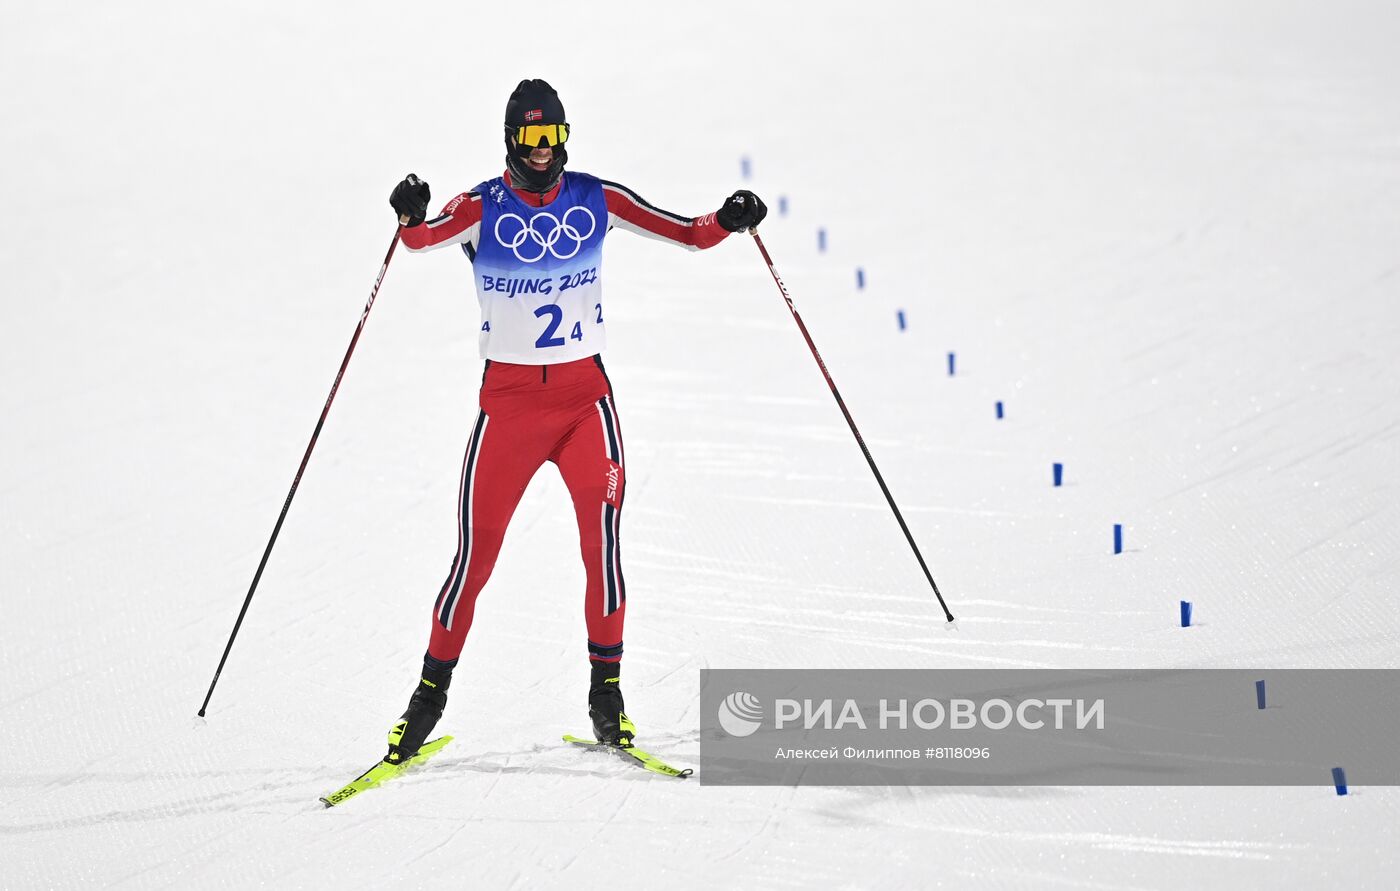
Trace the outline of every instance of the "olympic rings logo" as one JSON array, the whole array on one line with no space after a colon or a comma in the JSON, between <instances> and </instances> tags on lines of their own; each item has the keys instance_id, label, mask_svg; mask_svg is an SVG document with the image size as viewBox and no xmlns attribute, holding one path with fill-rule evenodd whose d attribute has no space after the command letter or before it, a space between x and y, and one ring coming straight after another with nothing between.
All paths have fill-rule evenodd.
<instances>
[{"instance_id":1,"label":"olympic rings logo","mask_svg":"<svg viewBox=\"0 0 1400 891\"><path fill-rule=\"evenodd\" d=\"M570 259L578 253L585 241L596 232L596 218L586 206L574 206L565 211L561 219L548 212L536 213L528 222L516 213L504 213L498 217L495 224L495 237L501 246L510 249L518 260L528 264L538 262L548 253L561 260ZM578 226L570 222L574 214L580 214L586 219L587 231L582 233ZM555 246L566 237L573 246L567 253L562 253ZM511 222L511 228L518 227L510 239L503 238L502 227ZM580 225L583 220L575 219Z\"/></svg>"}]
</instances>

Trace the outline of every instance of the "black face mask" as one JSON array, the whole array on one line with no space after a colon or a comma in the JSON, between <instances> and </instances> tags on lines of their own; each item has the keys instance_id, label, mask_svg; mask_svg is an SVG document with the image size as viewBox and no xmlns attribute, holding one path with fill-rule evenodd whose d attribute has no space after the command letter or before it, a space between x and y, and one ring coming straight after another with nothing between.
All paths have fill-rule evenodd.
<instances>
[{"instance_id":1,"label":"black face mask","mask_svg":"<svg viewBox=\"0 0 1400 891\"><path fill-rule=\"evenodd\" d=\"M554 188L560 180L567 160L567 152L563 144L554 147L554 155L549 167L542 171L535 170L527 162L531 148L517 144L514 139L514 128L507 125L505 136L507 169L510 173L512 185L525 191L545 193Z\"/></svg>"}]
</instances>

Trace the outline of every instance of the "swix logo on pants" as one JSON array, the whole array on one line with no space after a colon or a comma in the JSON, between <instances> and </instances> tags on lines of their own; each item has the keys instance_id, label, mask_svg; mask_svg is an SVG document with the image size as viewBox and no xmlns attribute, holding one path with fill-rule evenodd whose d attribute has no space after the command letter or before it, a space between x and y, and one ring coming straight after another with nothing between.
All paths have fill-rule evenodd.
<instances>
[{"instance_id":1,"label":"swix logo on pants","mask_svg":"<svg viewBox=\"0 0 1400 891\"><path fill-rule=\"evenodd\" d=\"M614 462L610 461L606 476L606 485L605 500L614 504L618 504L618 495L620 491L621 475L622 470L620 466Z\"/></svg>"}]
</instances>

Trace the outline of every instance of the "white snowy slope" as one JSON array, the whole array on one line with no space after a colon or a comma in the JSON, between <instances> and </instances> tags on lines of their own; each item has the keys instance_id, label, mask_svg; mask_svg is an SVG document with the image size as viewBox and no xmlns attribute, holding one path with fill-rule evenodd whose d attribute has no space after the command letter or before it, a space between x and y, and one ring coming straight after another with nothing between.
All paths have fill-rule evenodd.
<instances>
[{"instance_id":1,"label":"white snowy slope","mask_svg":"<svg viewBox=\"0 0 1400 891\"><path fill-rule=\"evenodd\" d=\"M527 492L480 607L441 728L458 739L426 769L329 812L316 799L372 763L411 688L454 541L455 487L480 375L469 267L459 251L395 257L205 721L196 712L394 228L387 191L411 169L444 200L501 170L500 111L520 77L547 77L560 91L574 126L570 167L624 182L664 208L698 215L747 184L775 208L762 234L957 616L950 632L752 243L743 236L696 255L618 232L608 241L608 365L627 439L627 701L645 742L682 765L698 759L698 671L705 667L1400 667L1400 484L1400 6L1374 2L703 4L9 3L0 17L0 309L0 887L717 887L1390 887L1400 863L1396 789L1264 788L721 788L665 779L558 745L560 733L586 731L582 580L568 495L549 466ZM1198 626L1177 626L1178 600L1194 601ZM1111 555L1112 524L1125 524L1127 553ZM1066 487L1049 486L1053 461L1066 464Z\"/></svg>"}]
</instances>

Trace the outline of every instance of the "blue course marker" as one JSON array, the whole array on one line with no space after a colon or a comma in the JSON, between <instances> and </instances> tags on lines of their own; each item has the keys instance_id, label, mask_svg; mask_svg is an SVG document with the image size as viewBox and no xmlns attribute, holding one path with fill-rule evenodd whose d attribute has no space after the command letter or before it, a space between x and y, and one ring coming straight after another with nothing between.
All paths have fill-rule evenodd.
<instances>
[{"instance_id":1,"label":"blue course marker","mask_svg":"<svg viewBox=\"0 0 1400 891\"><path fill-rule=\"evenodd\" d=\"M1192 603L1184 600L1180 602L1180 623L1183 628L1191 626L1192 610Z\"/></svg>"},{"instance_id":2,"label":"blue course marker","mask_svg":"<svg viewBox=\"0 0 1400 891\"><path fill-rule=\"evenodd\" d=\"M863 290L865 286L865 274L863 268L858 267L856 270L856 276L857 288Z\"/></svg>"},{"instance_id":3,"label":"blue course marker","mask_svg":"<svg viewBox=\"0 0 1400 891\"><path fill-rule=\"evenodd\" d=\"M1337 795L1343 796L1348 794L1348 786L1344 770L1340 767L1334 767L1332 770L1332 776Z\"/></svg>"},{"instance_id":4,"label":"blue course marker","mask_svg":"<svg viewBox=\"0 0 1400 891\"><path fill-rule=\"evenodd\" d=\"M779 196L778 203L779 216L786 216L788 212L788 201L786 196Z\"/></svg>"},{"instance_id":5,"label":"blue course marker","mask_svg":"<svg viewBox=\"0 0 1400 891\"><path fill-rule=\"evenodd\" d=\"M827 231L823 228L819 228L817 231L817 246L819 253L825 253L827 249Z\"/></svg>"},{"instance_id":6,"label":"blue course marker","mask_svg":"<svg viewBox=\"0 0 1400 891\"><path fill-rule=\"evenodd\" d=\"M1262 710L1266 708L1266 701L1265 680L1257 680L1255 683L1257 706L1258 709Z\"/></svg>"},{"instance_id":7,"label":"blue course marker","mask_svg":"<svg viewBox=\"0 0 1400 891\"><path fill-rule=\"evenodd\" d=\"M1115 524L1113 532L1114 536L1114 554L1121 554L1123 551L1123 528L1121 524Z\"/></svg>"},{"instance_id":8,"label":"blue course marker","mask_svg":"<svg viewBox=\"0 0 1400 891\"><path fill-rule=\"evenodd\" d=\"M900 331L904 331L906 328L906 317L903 309L897 311L897 317L898 327Z\"/></svg>"},{"instance_id":9,"label":"blue course marker","mask_svg":"<svg viewBox=\"0 0 1400 891\"><path fill-rule=\"evenodd\" d=\"M750 179L752 171L752 167L750 158L747 155L740 158L741 174L742 178L746 180Z\"/></svg>"},{"instance_id":10,"label":"blue course marker","mask_svg":"<svg viewBox=\"0 0 1400 891\"><path fill-rule=\"evenodd\" d=\"M1052 469L1053 485L1056 487L1061 487L1063 482L1063 464L1058 462L1052 463Z\"/></svg>"},{"instance_id":11,"label":"blue course marker","mask_svg":"<svg viewBox=\"0 0 1400 891\"><path fill-rule=\"evenodd\" d=\"M997 401L995 404L995 408L996 418L999 420L1004 418L1004 406L1002 401Z\"/></svg>"},{"instance_id":12,"label":"blue course marker","mask_svg":"<svg viewBox=\"0 0 1400 891\"><path fill-rule=\"evenodd\" d=\"M949 376L954 376L956 371L956 361L954 352L949 352L947 355L947 367Z\"/></svg>"}]
</instances>

